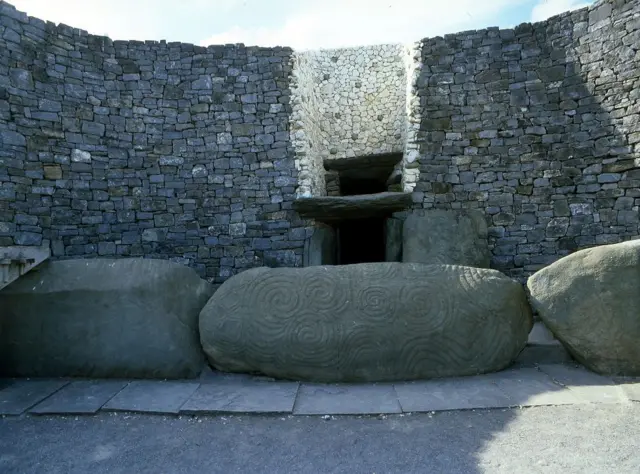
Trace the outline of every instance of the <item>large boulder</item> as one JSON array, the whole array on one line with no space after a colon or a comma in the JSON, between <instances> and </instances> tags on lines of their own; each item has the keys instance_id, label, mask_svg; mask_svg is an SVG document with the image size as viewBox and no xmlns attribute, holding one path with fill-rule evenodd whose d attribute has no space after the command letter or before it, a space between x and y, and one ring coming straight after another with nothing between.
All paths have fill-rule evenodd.
<instances>
[{"instance_id":1,"label":"large boulder","mask_svg":"<svg viewBox=\"0 0 640 474\"><path fill-rule=\"evenodd\" d=\"M531 276L527 283L532 304L545 324L575 358L589 368L602 374L615 375L640 375L640 239L623 243L603 246L582 250L561 259Z\"/></svg>"},{"instance_id":2,"label":"large boulder","mask_svg":"<svg viewBox=\"0 0 640 474\"><path fill-rule=\"evenodd\" d=\"M221 286L200 314L200 334L203 347L212 365L222 371L260 373L279 378L327 382L389 381L476 374L500 370L508 366L524 348L533 322L523 286L494 270L455 266L390 263L368 263L343 266L322 266L303 268L252 269L232 277Z\"/></svg>"},{"instance_id":3,"label":"large boulder","mask_svg":"<svg viewBox=\"0 0 640 474\"><path fill-rule=\"evenodd\" d=\"M0 292L0 374L12 376L54 376L171 378L194 377L201 371L205 360L199 343L198 314L213 293L213 287L188 267L163 260L139 259L94 259L50 262L23 276Z\"/></svg>"},{"instance_id":4,"label":"large boulder","mask_svg":"<svg viewBox=\"0 0 640 474\"><path fill-rule=\"evenodd\" d=\"M403 231L403 257L402 261L429 264L442 264L461 265L482 268L488 268L490 264L490 253L488 245L488 229L484 216L480 211L472 210L422 210L412 212L405 221Z\"/></svg>"}]
</instances>

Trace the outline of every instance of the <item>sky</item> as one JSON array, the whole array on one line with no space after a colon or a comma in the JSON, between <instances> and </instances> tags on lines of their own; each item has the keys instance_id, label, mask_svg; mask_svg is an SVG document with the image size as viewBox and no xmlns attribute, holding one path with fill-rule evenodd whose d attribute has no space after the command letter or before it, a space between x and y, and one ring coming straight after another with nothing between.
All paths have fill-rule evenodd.
<instances>
[{"instance_id":1,"label":"sky","mask_svg":"<svg viewBox=\"0 0 640 474\"><path fill-rule=\"evenodd\" d=\"M396 43L410 43L423 38L492 26L509 28L524 22L541 21L556 14L592 4L593 0L245 0L7 0L19 10L39 18L83 29L93 34L104 35L117 40L161 40L186 42L205 46L213 44L242 43L248 46L290 46L298 50L348 47L373 44Z\"/></svg>"}]
</instances>

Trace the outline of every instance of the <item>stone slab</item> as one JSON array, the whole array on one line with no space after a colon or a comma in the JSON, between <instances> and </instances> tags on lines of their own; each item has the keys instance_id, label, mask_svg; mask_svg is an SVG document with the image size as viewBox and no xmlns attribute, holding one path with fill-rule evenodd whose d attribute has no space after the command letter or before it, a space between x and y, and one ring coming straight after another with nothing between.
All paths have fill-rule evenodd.
<instances>
[{"instance_id":1,"label":"stone slab","mask_svg":"<svg viewBox=\"0 0 640 474\"><path fill-rule=\"evenodd\" d=\"M295 382L273 382L225 378L216 383L203 383L193 394L181 408L180 413L187 414L212 413L292 413L299 385Z\"/></svg>"},{"instance_id":2,"label":"stone slab","mask_svg":"<svg viewBox=\"0 0 640 474\"><path fill-rule=\"evenodd\" d=\"M636 402L640 402L640 382L635 383L629 383L621 385L620 386L623 391L625 395L628 399Z\"/></svg>"},{"instance_id":3,"label":"stone slab","mask_svg":"<svg viewBox=\"0 0 640 474\"><path fill-rule=\"evenodd\" d=\"M0 391L0 415L20 415L29 409L65 386L69 382L58 380L19 380Z\"/></svg>"},{"instance_id":4,"label":"stone slab","mask_svg":"<svg viewBox=\"0 0 640 474\"><path fill-rule=\"evenodd\" d=\"M344 196L327 196L307 198L300 198L294 201L292 206L302 217L315 219L324 222L333 222L346 219L359 219L378 216L382 216L406 209L412 204L412 193L394 192L384 192L375 194Z\"/></svg>"},{"instance_id":5,"label":"stone slab","mask_svg":"<svg viewBox=\"0 0 640 474\"><path fill-rule=\"evenodd\" d=\"M395 414L403 412L392 384L366 384L360 385L348 384L334 385L312 384L301 384L294 408L294 415L317 415L321 414L336 415L383 414Z\"/></svg>"},{"instance_id":6,"label":"stone slab","mask_svg":"<svg viewBox=\"0 0 640 474\"><path fill-rule=\"evenodd\" d=\"M130 383L121 391L104 405L103 410L110 411L125 411L149 413L156 413L175 414L179 413L180 409L193 393L196 391L200 384L193 382L138 381Z\"/></svg>"},{"instance_id":7,"label":"stone slab","mask_svg":"<svg viewBox=\"0 0 640 474\"><path fill-rule=\"evenodd\" d=\"M509 407L511 402L507 395L491 380L482 376L413 382L394 384L403 412L421 412L469 409L479 409Z\"/></svg>"},{"instance_id":8,"label":"stone slab","mask_svg":"<svg viewBox=\"0 0 640 474\"><path fill-rule=\"evenodd\" d=\"M539 366L539 369L558 383L569 388L572 393L584 401L602 403L618 403L626 401L627 397L621 387L617 386L612 379L599 375L579 366L558 364L544 364Z\"/></svg>"},{"instance_id":9,"label":"stone slab","mask_svg":"<svg viewBox=\"0 0 640 474\"><path fill-rule=\"evenodd\" d=\"M528 344L518 356L514 362L514 366L521 367L536 367L542 364L569 364L573 362L573 360L570 355L562 345L532 345Z\"/></svg>"},{"instance_id":10,"label":"stone slab","mask_svg":"<svg viewBox=\"0 0 640 474\"><path fill-rule=\"evenodd\" d=\"M510 402L510 406L533 406L556 405L563 405L585 403L568 389L558 384L554 383L550 377L536 369L532 368L523 368L515 370L507 370L494 374L486 375L487 379L492 380L508 398Z\"/></svg>"},{"instance_id":11,"label":"stone slab","mask_svg":"<svg viewBox=\"0 0 640 474\"><path fill-rule=\"evenodd\" d=\"M386 168L393 167L402 159L402 153L387 153L385 154L381 154L362 156L325 159L323 163L325 170L342 171L347 171L355 169L360 170L366 170L372 167L382 167Z\"/></svg>"},{"instance_id":12,"label":"stone slab","mask_svg":"<svg viewBox=\"0 0 640 474\"><path fill-rule=\"evenodd\" d=\"M69 384L28 411L33 414L94 414L106 403L126 386L128 382L122 381L96 380L76 381Z\"/></svg>"}]
</instances>

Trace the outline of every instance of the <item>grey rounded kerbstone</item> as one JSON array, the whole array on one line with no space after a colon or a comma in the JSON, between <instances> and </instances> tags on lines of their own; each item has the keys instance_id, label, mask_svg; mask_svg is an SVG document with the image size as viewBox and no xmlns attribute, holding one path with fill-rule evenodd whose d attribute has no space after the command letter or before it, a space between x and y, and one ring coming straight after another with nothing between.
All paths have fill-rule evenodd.
<instances>
[{"instance_id":1,"label":"grey rounded kerbstone","mask_svg":"<svg viewBox=\"0 0 640 474\"><path fill-rule=\"evenodd\" d=\"M188 267L164 260L142 259L91 259L48 262L22 277L0 292L0 374L14 376L72 376L95 377L176 378L198 376L204 364L204 355L199 344L198 314L213 293L213 287Z\"/></svg>"},{"instance_id":2,"label":"grey rounded kerbstone","mask_svg":"<svg viewBox=\"0 0 640 474\"><path fill-rule=\"evenodd\" d=\"M640 375L640 239L627 242L585 249L563 258L534 274L527 282L531 302L541 319L554 335L576 359L592 370L605 375Z\"/></svg>"},{"instance_id":3,"label":"grey rounded kerbstone","mask_svg":"<svg viewBox=\"0 0 640 474\"><path fill-rule=\"evenodd\" d=\"M522 285L494 270L456 266L391 263L370 263L344 266L320 266L304 268L259 268L246 271L231 278L221 286L200 314L200 333L202 345L212 365L221 371L259 373L278 378L327 382L359 382L405 380L476 374L500 370L508 366L524 348L533 321Z\"/></svg>"},{"instance_id":4,"label":"grey rounded kerbstone","mask_svg":"<svg viewBox=\"0 0 640 474\"><path fill-rule=\"evenodd\" d=\"M468 210L423 210L412 212L405 220L403 231L403 262L411 262L427 264L439 264L462 265L483 268L489 268L491 255L488 245L488 230L484 216L480 211Z\"/></svg>"}]
</instances>

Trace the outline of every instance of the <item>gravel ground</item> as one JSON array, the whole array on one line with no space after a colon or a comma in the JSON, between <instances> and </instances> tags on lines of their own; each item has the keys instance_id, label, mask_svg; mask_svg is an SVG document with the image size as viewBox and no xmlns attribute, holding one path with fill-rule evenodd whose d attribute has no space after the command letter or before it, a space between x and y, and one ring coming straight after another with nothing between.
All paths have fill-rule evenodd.
<instances>
[{"instance_id":1,"label":"gravel ground","mask_svg":"<svg viewBox=\"0 0 640 474\"><path fill-rule=\"evenodd\" d=\"M640 455L637 443L640 427L640 404L627 403L618 405L601 404L507 410L484 410L376 417L227 416L197 417L173 417L119 414L102 414L92 417L8 417L0 420L0 473L57 473L170 473L417 473L640 473Z\"/></svg>"}]
</instances>

